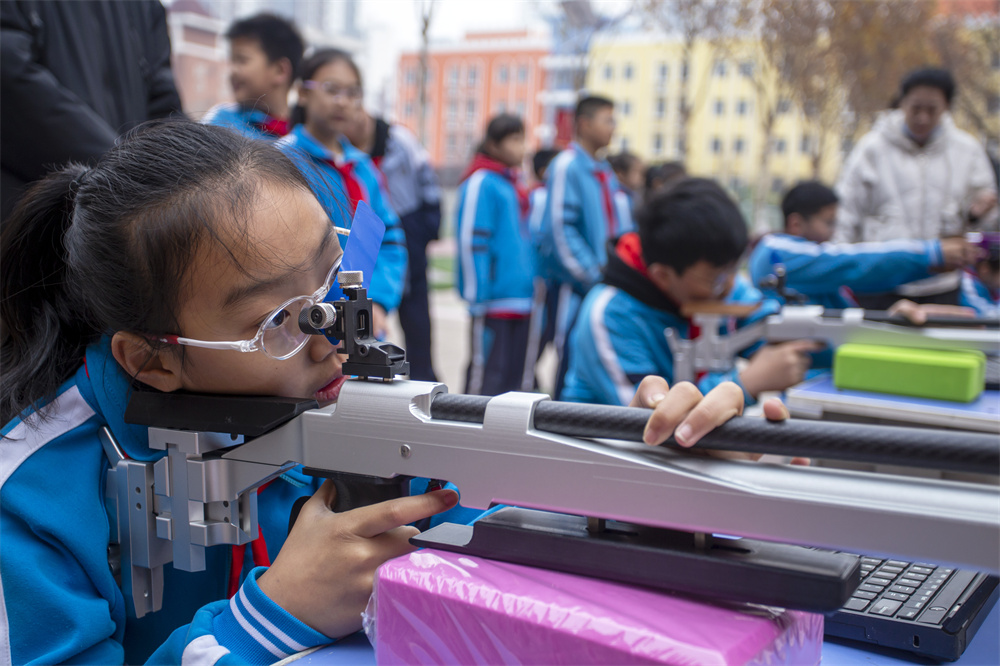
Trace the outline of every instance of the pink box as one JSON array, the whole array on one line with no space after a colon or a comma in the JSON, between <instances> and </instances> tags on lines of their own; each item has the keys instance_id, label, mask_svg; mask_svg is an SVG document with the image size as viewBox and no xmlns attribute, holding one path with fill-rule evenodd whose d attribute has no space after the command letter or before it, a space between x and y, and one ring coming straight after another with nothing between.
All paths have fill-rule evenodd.
<instances>
[{"instance_id":1,"label":"pink box","mask_svg":"<svg viewBox=\"0 0 1000 666\"><path fill-rule=\"evenodd\" d=\"M742 606L725 607L638 587L440 551L424 550L387 562L377 573L374 595L365 620L378 664L636 664L794 666L819 664L823 634L823 616L803 612Z\"/></svg>"}]
</instances>

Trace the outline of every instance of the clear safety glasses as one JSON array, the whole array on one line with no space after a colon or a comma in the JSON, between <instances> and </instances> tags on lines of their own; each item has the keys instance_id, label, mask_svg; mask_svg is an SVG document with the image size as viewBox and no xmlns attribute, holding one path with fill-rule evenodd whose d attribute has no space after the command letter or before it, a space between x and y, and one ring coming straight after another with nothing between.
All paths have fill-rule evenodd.
<instances>
[{"instance_id":1,"label":"clear safety glasses","mask_svg":"<svg viewBox=\"0 0 1000 666\"><path fill-rule=\"evenodd\" d=\"M306 344L310 335L301 331L299 324L300 313L305 309L322 302L330 290L338 274L344 255L340 255L330 270L322 286L312 294L300 296L290 299L275 309L261 324L254 338L240 341L204 341L172 335L153 335L152 339L169 344L190 346L211 349L234 350L242 352L252 352L261 351L269 357L278 360L285 360L299 352Z\"/></svg>"}]
</instances>

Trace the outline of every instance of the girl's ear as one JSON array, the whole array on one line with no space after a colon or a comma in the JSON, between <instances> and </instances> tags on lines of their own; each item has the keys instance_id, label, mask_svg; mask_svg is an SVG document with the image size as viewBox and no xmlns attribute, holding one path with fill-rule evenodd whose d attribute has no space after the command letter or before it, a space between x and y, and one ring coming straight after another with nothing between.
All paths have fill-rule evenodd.
<instances>
[{"instance_id":1,"label":"girl's ear","mask_svg":"<svg viewBox=\"0 0 1000 666\"><path fill-rule=\"evenodd\" d=\"M114 334L111 341L111 350L115 359L128 375L155 389L165 392L176 391L182 387L180 359L172 355L159 353L142 337L133 333L119 331Z\"/></svg>"}]
</instances>

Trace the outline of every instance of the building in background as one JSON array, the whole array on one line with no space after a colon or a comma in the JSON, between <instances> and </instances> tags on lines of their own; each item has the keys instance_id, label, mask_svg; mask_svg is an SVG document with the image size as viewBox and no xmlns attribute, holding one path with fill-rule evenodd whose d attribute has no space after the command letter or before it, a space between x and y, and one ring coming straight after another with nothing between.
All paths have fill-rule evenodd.
<instances>
[{"instance_id":1,"label":"building in background","mask_svg":"<svg viewBox=\"0 0 1000 666\"><path fill-rule=\"evenodd\" d=\"M521 116L524 120L529 151L541 146L542 106L538 96L546 84L542 61L549 53L550 41L547 37L525 31L511 32L469 33L459 42L433 45L429 47L425 146L445 185L454 185L472 155L489 119L496 114L507 112ZM419 90L420 54L416 51L401 54L396 81L396 120L420 137Z\"/></svg>"},{"instance_id":2,"label":"building in background","mask_svg":"<svg viewBox=\"0 0 1000 666\"><path fill-rule=\"evenodd\" d=\"M771 142L765 185L775 195L799 179L813 177L815 155L820 154L818 176L826 182L834 183L843 157L836 141L828 137L823 151L816 151L817 134L804 114L787 99L780 99L777 81L762 81L753 55L727 59L708 43L696 43L690 61L684 62L682 41L652 30L622 34L600 34L591 44L587 82L588 91L615 99L618 128L611 150L627 149L650 162L683 160L689 173L718 179L737 194L758 184L761 175L762 151ZM775 113L769 138L763 127L764 113ZM682 120L682 99L690 103L691 111L686 129ZM752 54L755 45L745 44L735 51Z\"/></svg>"},{"instance_id":3,"label":"building in background","mask_svg":"<svg viewBox=\"0 0 1000 666\"><path fill-rule=\"evenodd\" d=\"M215 104L233 100L228 78L228 43L224 35L231 23L236 19L267 11L292 19L301 30L308 47L335 47L350 51L364 68L365 35L356 24L357 0L291 2L284 0L176 0L167 7L174 77L186 113L196 121Z\"/></svg>"}]
</instances>

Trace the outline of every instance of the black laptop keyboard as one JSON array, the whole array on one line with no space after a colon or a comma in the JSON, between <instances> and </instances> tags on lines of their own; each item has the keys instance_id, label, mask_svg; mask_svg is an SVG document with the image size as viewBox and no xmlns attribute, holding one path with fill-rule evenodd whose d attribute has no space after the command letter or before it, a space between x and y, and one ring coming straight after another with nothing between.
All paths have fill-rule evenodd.
<instances>
[{"instance_id":1,"label":"black laptop keyboard","mask_svg":"<svg viewBox=\"0 0 1000 666\"><path fill-rule=\"evenodd\" d=\"M952 609L964 591L976 576L974 572L949 568L925 563L913 563L867 557L861 559L862 583L841 610L932 625L943 623L957 608Z\"/></svg>"}]
</instances>

